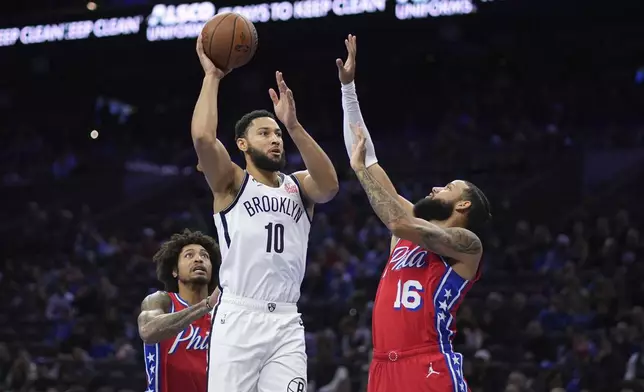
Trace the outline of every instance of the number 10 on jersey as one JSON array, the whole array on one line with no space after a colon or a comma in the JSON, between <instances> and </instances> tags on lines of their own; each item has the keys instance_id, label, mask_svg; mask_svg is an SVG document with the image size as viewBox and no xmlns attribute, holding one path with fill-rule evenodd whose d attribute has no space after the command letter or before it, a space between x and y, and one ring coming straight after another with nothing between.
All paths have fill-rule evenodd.
<instances>
[{"instance_id":1,"label":"number 10 on jersey","mask_svg":"<svg viewBox=\"0 0 644 392\"><path fill-rule=\"evenodd\" d=\"M284 226L278 223L276 224L270 223L265 226L267 233L266 253L282 253L284 249Z\"/></svg>"},{"instance_id":2,"label":"number 10 on jersey","mask_svg":"<svg viewBox=\"0 0 644 392\"><path fill-rule=\"evenodd\" d=\"M399 309L402 307L409 310L417 310L422 304L422 296L420 295L424 290L422 284L416 280L408 280L404 282L398 279L396 298L394 302L394 309Z\"/></svg>"}]
</instances>

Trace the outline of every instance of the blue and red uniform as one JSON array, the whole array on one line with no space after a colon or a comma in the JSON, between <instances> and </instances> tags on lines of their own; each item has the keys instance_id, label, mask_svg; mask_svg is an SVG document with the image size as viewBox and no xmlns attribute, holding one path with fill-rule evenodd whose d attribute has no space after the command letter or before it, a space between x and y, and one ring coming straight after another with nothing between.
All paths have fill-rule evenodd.
<instances>
[{"instance_id":1,"label":"blue and red uniform","mask_svg":"<svg viewBox=\"0 0 644 392\"><path fill-rule=\"evenodd\" d=\"M470 281L459 276L443 258L409 241L399 240L393 250L379 284L373 310L373 336L374 354L370 369L368 392L390 392L403 391L426 392L465 392L469 390L463 375L463 356L453 350L452 341L456 332L455 323L456 313L466 294L478 277Z\"/></svg>"},{"instance_id":2,"label":"blue and red uniform","mask_svg":"<svg viewBox=\"0 0 644 392\"><path fill-rule=\"evenodd\" d=\"M207 388L207 357L212 315L208 314L194 322L176 336L153 345L144 345L144 350L148 387L146 392L204 392ZM168 293L172 302L171 312L176 312L188 308L189 304L176 293Z\"/></svg>"}]
</instances>

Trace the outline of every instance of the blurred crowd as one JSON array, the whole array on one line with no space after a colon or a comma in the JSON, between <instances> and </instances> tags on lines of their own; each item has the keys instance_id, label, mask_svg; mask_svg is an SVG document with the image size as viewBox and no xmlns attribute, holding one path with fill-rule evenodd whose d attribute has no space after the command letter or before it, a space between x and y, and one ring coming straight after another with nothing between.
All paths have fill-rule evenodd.
<instances>
[{"instance_id":1,"label":"blurred crowd","mask_svg":"<svg viewBox=\"0 0 644 392\"><path fill-rule=\"evenodd\" d=\"M454 345L465 356L464 373L473 392L644 392L644 238L640 235L643 213L636 185L644 180L641 171L628 171L598 189L583 189L584 163L599 150L619 154L644 148L644 93L630 52L643 25L614 27L594 22L577 36L568 30L511 26L512 34L487 26L484 34L475 35L463 24L440 22L431 34L412 34L397 44L397 56L382 52L389 33L370 30L360 38L357 90L380 161L404 197L416 201L433 187L463 177L479 185L493 203L494 229L484 245L483 274L460 309ZM1 70L16 77L0 87L0 191L3 201L0 217L0 392L139 392L146 384L141 342L135 325L142 298L159 288L151 258L163 240L186 227L215 235L211 215L212 200L202 175L196 172L188 126L201 75L196 62L160 62L153 45L128 52L129 62L121 62L123 47L106 39L104 46L88 46L86 57L69 54L79 48L46 47L31 56L2 57ZM364 392L371 349L371 308L380 275L388 257L389 234L371 211L359 183L352 176L342 141L340 92L332 61L343 53L341 44L332 45L328 36L288 35L292 46L302 50L294 64L284 64L285 51L269 41L283 32L276 32L250 65L227 76L221 87L219 138L231 148L233 123L245 112L271 105L262 92L273 86L273 70L280 66L295 94L302 123L335 161L341 180L340 194L330 203L316 208L300 305L306 330L311 392ZM287 140L288 172L302 168L302 160Z\"/></svg>"},{"instance_id":2,"label":"blurred crowd","mask_svg":"<svg viewBox=\"0 0 644 392\"><path fill-rule=\"evenodd\" d=\"M644 327L643 244L637 225L628 210L603 208L578 212L568 222L534 223L518 218L521 212L501 209L496 212L504 224L486 243L482 280L472 289L458 316L455 345L466 357L464 370L473 392L606 391L644 391L644 359L641 355ZM157 289L151 257L163 239L185 227L202 228L208 212L186 202L169 208L161 201L133 208L115 218L117 225L99 217L87 206L68 208L33 202L24 206L22 224L3 234L5 264L0 276L0 318L0 391L137 391L145 385L141 345L136 326L137 307L146 294ZM370 212L359 185L348 175L335 202L319 209L310 236L310 253L300 303L307 332L307 349L310 357L309 380L317 391L340 392L364 390L371 349L370 310L380 274L388 255L389 233Z\"/></svg>"}]
</instances>

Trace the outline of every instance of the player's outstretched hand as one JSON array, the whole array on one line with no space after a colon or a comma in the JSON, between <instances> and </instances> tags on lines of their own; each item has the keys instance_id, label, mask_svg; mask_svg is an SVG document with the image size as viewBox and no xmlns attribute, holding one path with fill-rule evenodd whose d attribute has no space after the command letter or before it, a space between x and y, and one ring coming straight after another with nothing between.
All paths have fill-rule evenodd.
<instances>
[{"instance_id":1,"label":"player's outstretched hand","mask_svg":"<svg viewBox=\"0 0 644 392\"><path fill-rule=\"evenodd\" d=\"M294 128L298 125L295 103L293 93L288 87L285 82L282 74L280 71L276 71L276 78L279 94L273 89L269 89L269 95L273 103L275 114L280 121L287 127L287 130Z\"/></svg>"},{"instance_id":2,"label":"player's outstretched hand","mask_svg":"<svg viewBox=\"0 0 644 392\"><path fill-rule=\"evenodd\" d=\"M350 34L345 41L345 45L347 49L347 58L344 63L340 58L336 59L336 64L338 68L339 75L339 79L342 84L348 84L354 81L355 76L356 54L357 48L356 37Z\"/></svg>"},{"instance_id":3,"label":"player's outstretched hand","mask_svg":"<svg viewBox=\"0 0 644 392\"><path fill-rule=\"evenodd\" d=\"M352 152L350 160L350 164L353 170L356 171L365 168L366 146L366 139L364 135L364 132L360 124L351 124L350 126L352 131L354 135L354 142L352 148Z\"/></svg>"},{"instance_id":4,"label":"player's outstretched hand","mask_svg":"<svg viewBox=\"0 0 644 392\"><path fill-rule=\"evenodd\" d=\"M197 41L196 47L196 51L198 55L199 60L206 75L210 74L220 79L224 77L227 73L217 68L211 60L207 56L204 51L203 46L203 38L202 34L199 34Z\"/></svg>"}]
</instances>

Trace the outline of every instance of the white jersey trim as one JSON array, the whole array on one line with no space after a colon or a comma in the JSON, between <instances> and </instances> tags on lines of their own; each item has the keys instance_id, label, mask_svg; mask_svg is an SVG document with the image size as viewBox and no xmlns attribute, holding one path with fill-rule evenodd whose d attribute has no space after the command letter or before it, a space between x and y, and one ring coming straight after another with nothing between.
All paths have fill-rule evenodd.
<instances>
[{"instance_id":1,"label":"white jersey trim","mask_svg":"<svg viewBox=\"0 0 644 392\"><path fill-rule=\"evenodd\" d=\"M276 303L295 303L299 299L301 283L305 272L306 256L311 225L311 210L306 210L305 205L312 207L310 200L306 199L298 181L292 174L278 173L281 180L279 186L273 187L259 182L245 169L244 178L237 193L229 206L214 215L215 224L218 231L222 261L219 273L220 277L220 284L229 295ZM286 225L286 235L282 234ZM271 206L264 206L268 201ZM281 233L276 229L282 229Z\"/></svg>"},{"instance_id":2,"label":"white jersey trim","mask_svg":"<svg viewBox=\"0 0 644 392\"><path fill-rule=\"evenodd\" d=\"M228 230L228 226L225 214L231 211L235 206L243 193L246 186L248 182L249 176L248 172L244 171L245 175L241 185L234 199L229 206L224 209L218 213L221 219L224 239L226 242L226 246L230 248L231 239Z\"/></svg>"},{"instance_id":3,"label":"white jersey trim","mask_svg":"<svg viewBox=\"0 0 644 392\"><path fill-rule=\"evenodd\" d=\"M309 223L312 223L312 217L308 210L312 202L304 195L301 184L294 174L290 174L289 177L294 181L298 188L300 198L304 207L304 210L307 217L309 221Z\"/></svg>"}]
</instances>

